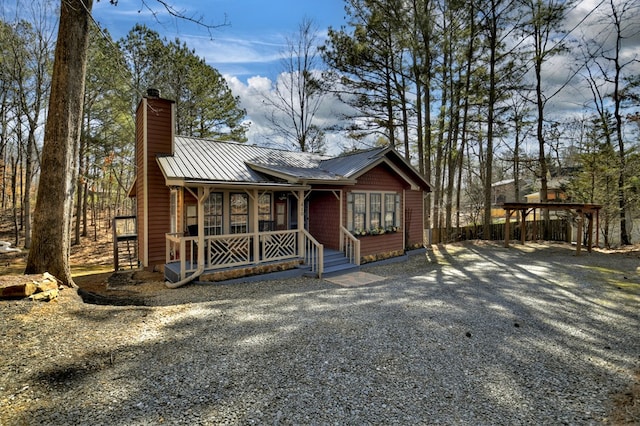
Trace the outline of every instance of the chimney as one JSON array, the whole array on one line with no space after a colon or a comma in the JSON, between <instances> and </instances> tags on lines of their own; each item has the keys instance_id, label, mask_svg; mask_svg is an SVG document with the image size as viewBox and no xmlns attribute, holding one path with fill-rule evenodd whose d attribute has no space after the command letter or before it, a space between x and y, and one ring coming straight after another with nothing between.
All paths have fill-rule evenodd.
<instances>
[{"instance_id":1,"label":"chimney","mask_svg":"<svg viewBox=\"0 0 640 426\"><path fill-rule=\"evenodd\" d=\"M160 98L158 89L149 89L146 96L139 103L136 113L136 180L137 214L139 257L142 266L146 269L153 269L158 265L163 265L165 261L165 233L170 232L170 192L165 183L164 177L156 161L157 156L173 153L174 122L175 106L173 101Z\"/></svg>"},{"instance_id":2,"label":"chimney","mask_svg":"<svg viewBox=\"0 0 640 426\"><path fill-rule=\"evenodd\" d=\"M160 96L160 90L155 88L148 88L147 91L147 97L150 98L159 98Z\"/></svg>"}]
</instances>

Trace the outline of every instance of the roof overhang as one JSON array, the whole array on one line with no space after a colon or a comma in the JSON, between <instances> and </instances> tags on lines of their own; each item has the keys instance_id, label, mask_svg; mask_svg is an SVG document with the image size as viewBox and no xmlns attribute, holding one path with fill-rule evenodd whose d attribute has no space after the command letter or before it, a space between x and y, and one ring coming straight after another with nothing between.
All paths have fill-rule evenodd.
<instances>
[{"instance_id":1,"label":"roof overhang","mask_svg":"<svg viewBox=\"0 0 640 426\"><path fill-rule=\"evenodd\" d=\"M312 188L308 185L300 184L278 183L270 182L242 182L216 181L192 179L181 179L175 178L169 179L165 178L165 184L170 187L187 187L192 188L203 187L221 189L239 190L240 189L255 189L279 191L288 190L308 190Z\"/></svg>"},{"instance_id":2,"label":"roof overhang","mask_svg":"<svg viewBox=\"0 0 640 426\"><path fill-rule=\"evenodd\" d=\"M137 177L136 177L127 192L127 197L132 198L136 198L137 196Z\"/></svg>"}]
</instances>

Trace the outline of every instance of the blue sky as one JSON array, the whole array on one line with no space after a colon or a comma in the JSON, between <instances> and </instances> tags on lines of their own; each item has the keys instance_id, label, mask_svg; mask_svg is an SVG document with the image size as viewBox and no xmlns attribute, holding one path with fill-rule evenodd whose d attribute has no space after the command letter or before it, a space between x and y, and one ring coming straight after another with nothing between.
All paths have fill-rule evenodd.
<instances>
[{"instance_id":1,"label":"blue sky","mask_svg":"<svg viewBox=\"0 0 640 426\"><path fill-rule=\"evenodd\" d=\"M210 33L204 28L169 16L163 6L154 0L144 0L149 7L145 7L141 0L120 0L117 6L111 6L107 0L94 3L93 15L95 19L110 32L114 39L123 38L136 23L144 24L168 39L179 38L195 49L198 56L202 57L223 75L236 77L245 83L252 76L268 77L273 80L279 71L278 55L284 50L286 37L294 35L304 17L311 18L318 27L321 38L329 26L339 28L344 22L344 0L338 0L174 0L168 1L186 16L201 19L204 23L216 25L227 21L229 25L215 29ZM149 8L158 13L155 18Z\"/></svg>"},{"instance_id":2,"label":"blue sky","mask_svg":"<svg viewBox=\"0 0 640 426\"><path fill-rule=\"evenodd\" d=\"M250 125L247 137L251 143L264 144L278 143L268 119L272 112L264 98L273 95L273 85L277 84L278 77L283 70L280 61L281 54L286 50L286 40L295 36L304 17L312 19L318 30L316 38L318 43L323 43L328 27L339 28L345 23L344 0L168 0L181 14L216 26L226 21L228 25L209 31L202 27L169 15L164 7L155 0L144 0L148 7L144 7L143 0L120 0L117 6L112 6L108 0L94 2L93 17L103 27L107 29L115 40L123 38L136 23L144 24L168 39L178 38L196 51L197 55L223 75L234 95L239 96L241 105L247 112L247 121ZM344 105L331 97L327 97L316 116L319 123L333 123ZM329 134L326 139L329 152L335 153L343 143L341 135Z\"/></svg>"}]
</instances>

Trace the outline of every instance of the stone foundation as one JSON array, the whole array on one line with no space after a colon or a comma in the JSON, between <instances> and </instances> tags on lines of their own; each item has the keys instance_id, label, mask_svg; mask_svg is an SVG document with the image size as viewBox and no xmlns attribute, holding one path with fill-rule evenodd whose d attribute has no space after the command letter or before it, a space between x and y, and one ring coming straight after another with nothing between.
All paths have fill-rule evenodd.
<instances>
[{"instance_id":1,"label":"stone foundation","mask_svg":"<svg viewBox=\"0 0 640 426\"><path fill-rule=\"evenodd\" d=\"M377 261L385 260L387 259L404 255L404 250L396 250L394 251L386 252L363 256L361 256L361 264L364 264Z\"/></svg>"},{"instance_id":2,"label":"stone foundation","mask_svg":"<svg viewBox=\"0 0 640 426\"><path fill-rule=\"evenodd\" d=\"M297 267L303 262L300 260L292 260L286 262L257 265L249 265L245 267L239 267L237 268L204 273L199 277L198 281L204 281L213 282L222 281L257 275L289 270Z\"/></svg>"}]
</instances>

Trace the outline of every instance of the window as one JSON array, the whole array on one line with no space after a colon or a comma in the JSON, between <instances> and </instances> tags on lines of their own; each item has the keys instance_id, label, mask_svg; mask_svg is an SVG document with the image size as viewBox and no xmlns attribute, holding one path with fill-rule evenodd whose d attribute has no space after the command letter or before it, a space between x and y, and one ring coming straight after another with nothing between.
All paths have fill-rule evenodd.
<instances>
[{"instance_id":1,"label":"window","mask_svg":"<svg viewBox=\"0 0 640 426\"><path fill-rule=\"evenodd\" d=\"M185 218L187 227L197 225L197 205L189 204L187 205L186 206L186 216Z\"/></svg>"},{"instance_id":2,"label":"window","mask_svg":"<svg viewBox=\"0 0 640 426\"><path fill-rule=\"evenodd\" d=\"M384 224L385 228L399 226L398 214L400 202L400 198L399 194L385 194L385 220Z\"/></svg>"},{"instance_id":3,"label":"window","mask_svg":"<svg viewBox=\"0 0 640 426\"><path fill-rule=\"evenodd\" d=\"M245 193L232 193L230 196L230 233L234 234L237 233L244 233L248 232L248 195Z\"/></svg>"},{"instance_id":4,"label":"window","mask_svg":"<svg viewBox=\"0 0 640 426\"><path fill-rule=\"evenodd\" d=\"M170 192L170 233L176 233L177 231L178 204L178 193L177 189L171 189Z\"/></svg>"},{"instance_id":5,"label":"window","mask_svg":"<svg viewBox=\"0 0 640 426\"><path fill-rule=\"evenodd\" d=\"M353 212L353 229L360 230L366 229L366 194L354 193L353 196L353 205L354 203Z\"/></svg>"},{"instance_id":6,"label":"window","mask_svg":"<svg viewBox=\"0 0 640 426\"><path fill-rule=\"evenodd\" d=\"M381 215L382 209L381 194L376 194L372 193L370 196L370 228L377 228L381 226Z\"/></svg>"},{"instance_id":7,"label":"window","mask_svg":"<svg viewBox=\"0 0 640 426\"><path fill-rule=\"evenodd\" d=\"M272 193L264 193L260 195L258 201L258 208L259 230L260 232L271 231L275 230L274 225L272 218Z\"/></svg>"},{"instance_id":8,"label":"window","mask_svg":"<svg viewBox=\"0 0 640 426\"><path fill-rule=\"evenodd\" d=\"M223 211L223 193L210 193L204 205L204 235L222 235Z\"/></svg>"},{"instance_id":9,"label":"window","mask_svg":"<svg viewBox=\"0 0 640 426\"><path fill-rule=\"evenodd\" d=\"M357 235L364 235L370 233L385 233L383 232L370 232L382 229L388 232L390 231L395 232L400 224L400 195L396 193L347 193L347 228Z\"/></svg>"}]
</instances>

